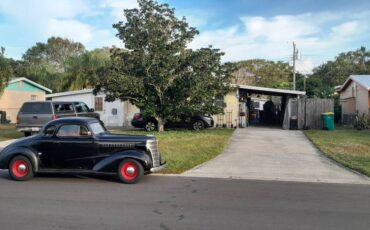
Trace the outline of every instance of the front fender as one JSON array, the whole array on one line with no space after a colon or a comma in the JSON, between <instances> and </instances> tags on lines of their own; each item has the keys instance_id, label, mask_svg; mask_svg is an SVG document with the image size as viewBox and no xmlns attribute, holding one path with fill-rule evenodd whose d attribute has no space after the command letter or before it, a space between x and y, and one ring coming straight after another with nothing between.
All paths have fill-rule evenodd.
<instances>
[{"instance_id":1,"label":"front fender","mask_svg":"<svg viewBox=\"0 0 370 230\"><path fill-rule=\"evenodd\" d=\"M8 169L8 167L12 158L14 158L16 156L21 155L27 157L30 161L31 162L33 167L33 171L36 172L39 170L39 160L36 153L29 149L24 147L17 147L13 148L5 149L1 152L0 157L0 169Z\"/></svg>"},{"instance_id":2,"label":"front fender","mask_svg":"<svg viewBox=\"0 0 370 230\"><path fill-rule=\"evenodd\" d=\"M111 172L116 171L118 165L123 159L128 158L134 159L137 160L142 163L143 166L145 170L150 170L150 169L152 165L152 161L148 154L142 151L136 150L127 150L129 151L124 151L116 153L110 156L105 158L97 163L93 168L93 171L100 172Z\"/></svg>"}]
</instances>

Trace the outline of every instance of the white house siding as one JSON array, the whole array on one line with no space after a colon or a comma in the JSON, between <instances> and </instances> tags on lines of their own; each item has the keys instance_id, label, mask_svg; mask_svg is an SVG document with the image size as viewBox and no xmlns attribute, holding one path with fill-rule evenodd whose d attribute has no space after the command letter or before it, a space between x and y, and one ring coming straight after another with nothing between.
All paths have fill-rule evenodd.
<instances>
[{"instance_id":1,"label":"white house siding","mask_svg":"<svg viewBox=\"0 0 370 230\"><path fill-rule=\"evenodd\" d=\"M101 119L102 119L106 126L117 126L122 127L124 124L124 111L123 104L124 103L119 100L117 100L113 102L104 102L103 100L103 111L99 112L100 114ZM114 109L115 111L117 113L114 113ZM103 97L104 101L105 97Z\"/></svg>"},{"instance_id":2,"label":"white house siding","mask_svg":"<svg viewBox=\"0 0 370 230\"><path fill-rule=\"evenodd\" d=\"M85 94L71 95L57 96L52 98L52 101L81 101L85 103L90 107L88 108L94 108L94 96L89 93L83 93Z\"/></svg>"},{"instance_id":3,"label":"white house siding","mask_svg":"<svg viewBox=\"0 0 370 230\"><path fill-rule=\"evenodd\" d=\"M105 102L105 96L102 94L98 94L97 97L102 97L103 99L103 107L102 111L95 111L100 114L100 118L104 123L107 126L113 126L122 127L124 123L124 108L123 104L124 103L119 100L117 100L113 102ZM94 95L89 91L78 94L75 94L58 96L54 96L50 99L53 101L80 101L86 103L89 107L90 108L94 108L95 110L95 95ZM112 109L117 109L117 113L116 115L112 114Z\"/></svg>"}]
</instances>

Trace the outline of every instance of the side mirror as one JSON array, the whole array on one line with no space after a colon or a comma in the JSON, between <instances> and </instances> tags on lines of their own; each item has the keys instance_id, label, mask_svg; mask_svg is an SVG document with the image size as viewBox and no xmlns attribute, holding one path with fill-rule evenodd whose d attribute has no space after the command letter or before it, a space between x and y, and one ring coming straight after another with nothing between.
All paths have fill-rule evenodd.
<instances>
[{"instance_id":1,"label":"side mirror","mask_svg":"<svg viewBox=\"0 0 370 230\"><path fill-rule=\"evenodd\" d=\"M90 112L94 112L95 110L92 108L90 108Z\"/></svg>"},{"instance_id":2,"label":"side mirror","mask_svg":"<svg viewBox=\"0 0 370 230\"><path fill-rule=\"evenodd\" d=\"M92 135L91 131L88 131L87 134L87 136L91 137Z\"/></svg>"}]
</instances>

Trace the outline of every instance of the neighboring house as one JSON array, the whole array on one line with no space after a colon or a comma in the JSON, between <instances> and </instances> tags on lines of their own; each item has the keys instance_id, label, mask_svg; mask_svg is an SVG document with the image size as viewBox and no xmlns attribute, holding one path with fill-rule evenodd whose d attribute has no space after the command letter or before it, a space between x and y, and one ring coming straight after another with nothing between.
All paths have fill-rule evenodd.
<instances>
[{"instance_id":1,"label":"neighboring house","mask_svg":"<svg viewBox=\"0 0 370 230\"><path fill-rule=\"evenodd\" d=\"M114 127L131 126L131 121L134 114L139 112L138 108L127 101L116 100L112 102L105 102L105 96L102 92L96 95L93 94L93 89L85 89L83 90L71 91L52 94L47 95L47 100L58 101L81 101L87 104L90 108L94 108L94 110L100 114L100 118L106 126Z\"/></svg>"},{"instance_id":2,"label":"neighboring house","mask_svg":"<svg viewBox=\"0 0 370 230\"><path fill-rule=\"evenodd\" d=\"M351 123L355 114L357 113L360 115L364 114L369 116L370 112L370 75L351 75L345 82L341 88L339 92L340 92L340 101L342 108L342 123Z\"/></svg>"},{"instance_id":3,"label":"neighboring house","mask_svg":"<svg viewBox=\"0 0 370 230\"><path fill-rule=\"evenodd\" d=\"M50 93L53 91L47 88L32 81L26 78L18 78L10 81L6 87L5 87L4 91L0 96L0 111L6 111L6 119L11 121L11 123L15 123L18 112L24 102L29 101L44 101L46 93Z\"/></svg>"}]
</instances>

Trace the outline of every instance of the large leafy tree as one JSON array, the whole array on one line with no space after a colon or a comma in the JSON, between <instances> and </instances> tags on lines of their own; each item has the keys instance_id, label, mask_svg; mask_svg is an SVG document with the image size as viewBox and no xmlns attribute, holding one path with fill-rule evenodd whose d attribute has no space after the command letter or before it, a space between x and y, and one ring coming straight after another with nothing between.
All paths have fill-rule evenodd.
<instances>
[{"instance_id":1,"label":"large leafy tree","mask_svg":"<svg viewBox=\"0 0 370 230\"><path fill-rule=\"evenodd\" d=\"M289 64L281 61L275 62L262 59L251 59L253 60L248 60L237 62L236 65L237 70L232 73L235 77L235 83L238 84L254 85L256 86L276 88L291 88L291 83L292 68Z\"/></svg>"},{"instance_id":2,"label":"large leafy tree","mask_svg":"<svg viewBox=\"0 0 370 230\"><path fill-rule=\"evenodd\" d=\"M221 112L222 108L215 106L215 98L225 95L229 89L230 78L229 69L230 65L221 65L222 52L211 47L193 50L187 48L188 43L199 33L195 28L189 26L184 17L180 19L176 18L174 10L166 4L162 4L149 0L139 0L139 9L124 10L125 20L112 26L118 30L118 37L124 42L126 50L113 49L111 57L112 63L110 67L102 70L95 92L104 91L107 95L108 100L120 99L128 100L139 108L144 114L155 116L158 122L158 129L162 132L164 123L169 119L176 119L183 115L189 115L197 113L207 113L212 114Z\"/></svg>"},{"instance_id":3,"label":"large leafy tree","mask_svg":"<svg viewBox=\"0 0 370 230\"><path fill-rule=\"evenodd\" d=\"M299 74L297 74L297 90L306 91L306 96L310 98L332 98L335 94L334 87L324 83L321 79L314 76L309 76L306 80L306 89L304 86L304 79L306 76Z\"/></svg>"},{"instance_id":4,"label":"large leafy tree","mask_svg":"<svg viewBox=\"0 0 370 230\"><path fill-rule=\"evenodd\" d=\"M336 57L334 61L329 61L314 69L312 76L321 80L322 80L323 84L334 87L335 86L343 84L346 79L352 74L370 74L370 52L365 47L361 47L361 48L354 51L350 51L346 53L341 53Z\"/></svg>"},{"instance_id":5,"label":"large leafy tree","mask_svg":"<svg viewBox=\"0 0 370 230\"><path fill-rule=\"evenodd\" d=\"M27 50L23 57L24 61L28 63L39 64L47 63L55 68L56 72L65 72L65 63L69 58L74 57L81 55L86 51L84 46L78 42L74 42L68 39L64 39L59 37L52 37L47 40L47 43L36 43L36 45Z\"/></svg>"},{"instance_id":6,"label":"large leafy tree","mask_svg":"<svg viewBox=\"0 0 370 230\"><path fill-rule=\"evenodd\" d=\"M63 80L63 88L69 90L77 90L85 88L91 88L95 85L95 81L97 78L97 73L98 69L109 65L110 61L110 50L107 48L101 48L86 52L81 55L69 58L66 62L66 67L65 76Z\"/></svg>"},{"instance_id":7,"label":"large leafy tree","mask_svg":"<svg viewBox=\"0 0 370 230\"><path fill-rule=\"evenodd\" d=\"M19 72L25 75L21 77L27 77L57 92L66 90L64 82L66 72L67 60L80 56L86 52L85 47L80 43L58 37L52 37L48 39L46 43L38 43L27 50L23 56L23 63L22 61L23 68L18 68Z\"/></svg>"},{"instance_id":8,"label":"large leafy tree","mask_svg":"<svg viewBox=\"0 0 370 230\"><path fill-rule=\"evenodd\" d=\"M1 47L0 48L0 95L6 86L12 75L12 70L9 61L5 56L5 48Z\"/></svg>"}]
</instances>

